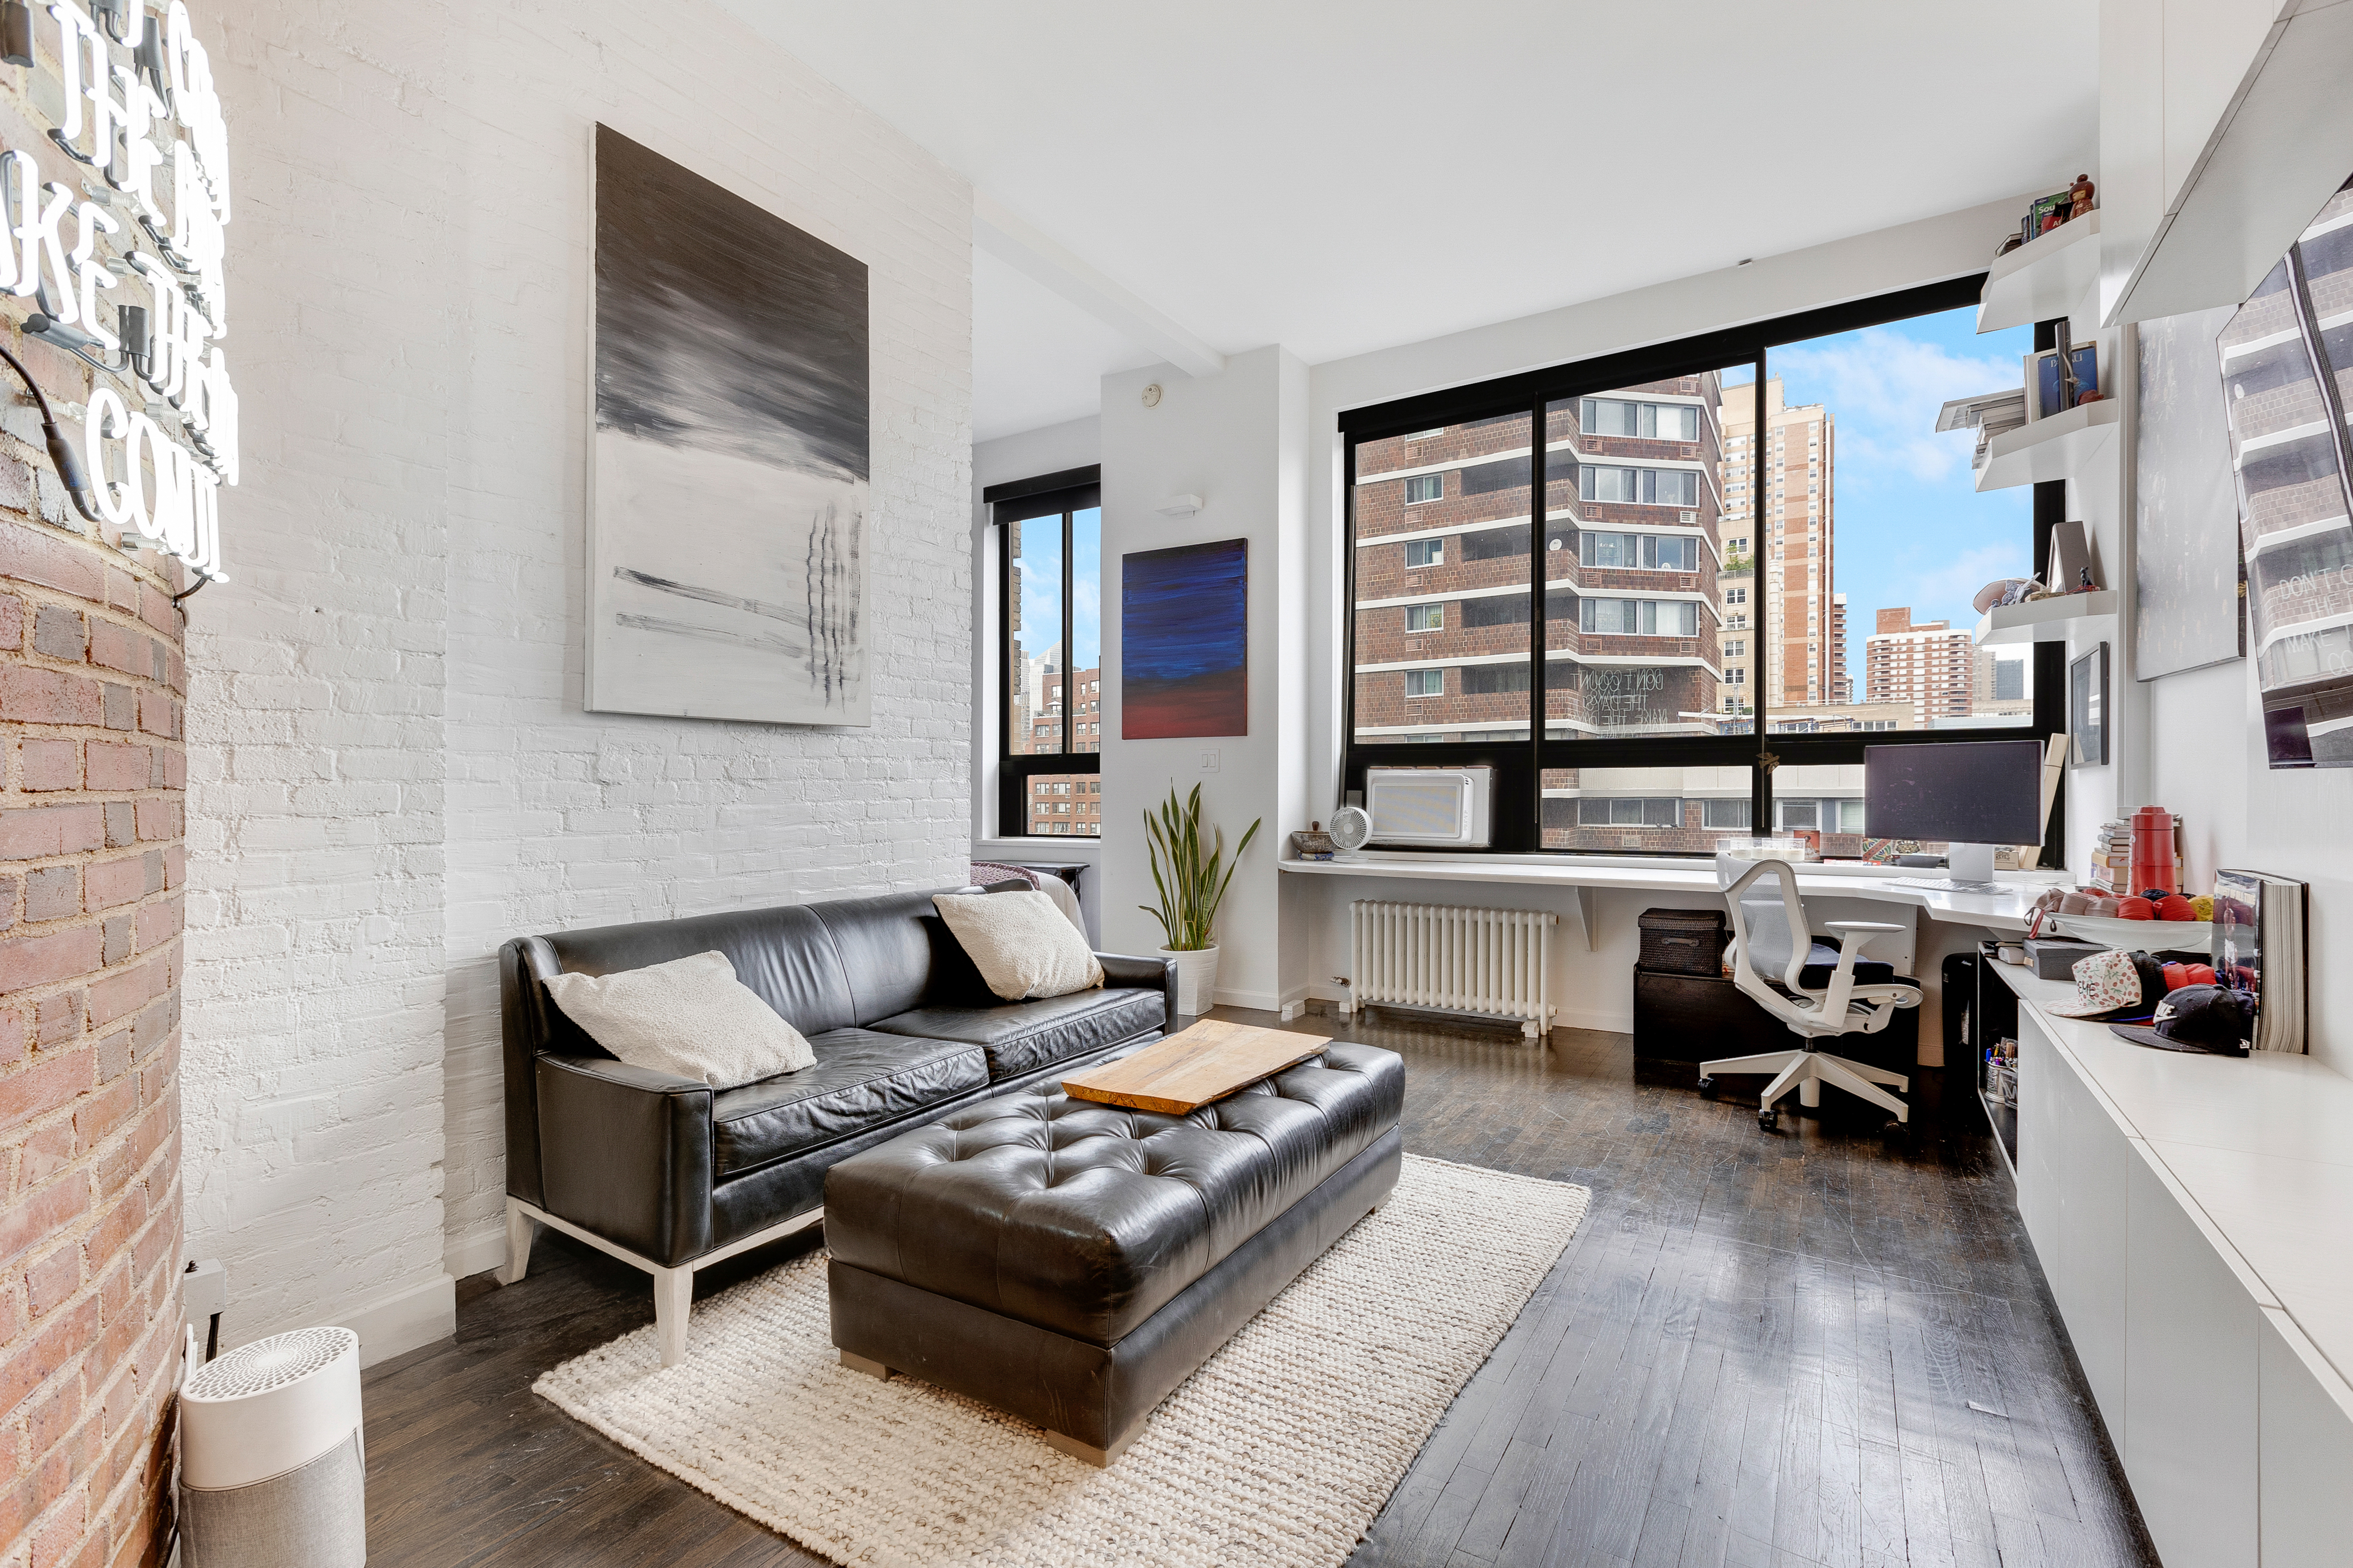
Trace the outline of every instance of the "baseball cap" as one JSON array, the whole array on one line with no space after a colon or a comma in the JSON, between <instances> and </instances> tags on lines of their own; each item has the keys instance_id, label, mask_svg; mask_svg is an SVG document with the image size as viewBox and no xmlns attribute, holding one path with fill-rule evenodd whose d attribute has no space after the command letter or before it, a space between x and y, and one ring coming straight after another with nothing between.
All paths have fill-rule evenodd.
<instances>
[{"instance_id":1,"label":"baseball cap","mask_svg":"<svg viewBox=\"0 0 2353 1568\"><path fill-rule=\"evenodd\" d=\"M2078 994L2073 1002L2046 1005L2045 1010L2058 1016L2075 1018L2104 1018L2130 1014L2145 1014L2168 994L2162 968L2147 953L2106 950L2079 960L2072 968Z\"/></svg>"},{"instance_id":2,"label":"baseball cap","mask_svg":"<svg viewBox=\"0 0 2353 1568\"><path fill-rule=\"evenodd\" d=\"M2150 1026L2110 1023L2111 1032L2126 1040L2160 1049L2246 1056L2253 1030L2254 998L2252 993L2219 985L2188 985L2171 992L2157 1005Z\"/></svg>"}]
</instances>

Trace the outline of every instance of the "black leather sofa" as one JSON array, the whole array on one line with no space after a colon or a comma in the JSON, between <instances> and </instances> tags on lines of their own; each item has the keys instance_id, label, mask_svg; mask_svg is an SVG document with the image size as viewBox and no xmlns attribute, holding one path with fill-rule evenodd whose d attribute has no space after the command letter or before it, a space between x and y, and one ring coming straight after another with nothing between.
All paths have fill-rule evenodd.
<instances>
[{"instance_id":1,"label":"black leather sofa","mask_svg":"<svg viewBox=\"0 0 2353 1568\"><path fill-rule=\"evenodd\" d=\"M992 995L924 892L782 907L512 939L500 952L505 1089L509 1254L502 1282L521 1279L538 1224L548 1224L652 1273L663 1364L682 1360L693 1270L819 1220L826 1173L839 1161L957 1110L1162 1037L1175 1013L1176 966L1161 959L1100 955L1105 987L1059 998L1007 1005ZM557 973L611 973L716 950L729 957L738 977L807 1037L818 1060L803 1071L724 1090L620 1063L554 1006L543 982Z\"/></svg>"}]
</instances>

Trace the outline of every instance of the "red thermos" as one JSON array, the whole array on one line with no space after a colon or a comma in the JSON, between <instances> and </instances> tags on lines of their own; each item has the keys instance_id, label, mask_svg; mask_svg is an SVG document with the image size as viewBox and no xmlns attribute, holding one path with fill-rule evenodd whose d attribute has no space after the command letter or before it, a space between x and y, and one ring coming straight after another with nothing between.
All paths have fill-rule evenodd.
<instances>
[{"instance_id":1,"label":"red thermos","mask_svg":"<svg viewBox=\"0 0 2353 1568\"><path fill-rule=\"evenodd\" d=\"M2131 879L2128 892L2138 894L2154 889L2168 892L2178 891L2172 815L2158 806L2143 806L2132 816Z\"/></svg>"}]
</instances>

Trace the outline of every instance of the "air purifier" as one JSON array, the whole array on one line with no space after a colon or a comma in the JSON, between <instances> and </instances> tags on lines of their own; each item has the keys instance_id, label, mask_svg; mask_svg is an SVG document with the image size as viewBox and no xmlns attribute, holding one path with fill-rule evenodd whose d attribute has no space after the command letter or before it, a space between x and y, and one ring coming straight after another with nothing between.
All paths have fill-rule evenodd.
<instances>
[{"instance_id":1,"label":"air purifier","mask_svg":"<svg viewBox=\"0 0 2353 1568\"><path fill-rule=\"evenodd\" d=\"M280 1333L232 1350L192 1371L181 1389L181 1562L184 1568L361 1568L366 1560L359 1337L348 1329L322 1327Z\"/></svg>"}]
</instances>

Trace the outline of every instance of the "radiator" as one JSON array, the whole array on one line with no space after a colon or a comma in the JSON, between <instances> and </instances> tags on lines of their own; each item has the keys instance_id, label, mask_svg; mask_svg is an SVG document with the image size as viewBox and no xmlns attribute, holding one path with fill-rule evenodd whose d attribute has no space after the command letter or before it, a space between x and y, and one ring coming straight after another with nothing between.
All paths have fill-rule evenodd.
<instances>
[{"instance_id":1,"label":"radiator","mask_svg":"<svg viewBox=\"0 0 2353 1568\"><path fill-rule=\"evenodd\" d=\"M1352 904L1350 998L1341 1005L1344 1015L1371 1004L1408 1006L1522 1020L1523 1033L1535 1039L1549 1028L1554 1010L1547 993L1549 937L1558 917L1548 912L1357 900Z\"/></svg>"}]
</instances>

